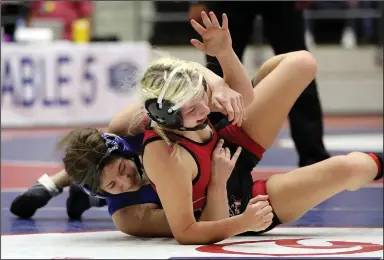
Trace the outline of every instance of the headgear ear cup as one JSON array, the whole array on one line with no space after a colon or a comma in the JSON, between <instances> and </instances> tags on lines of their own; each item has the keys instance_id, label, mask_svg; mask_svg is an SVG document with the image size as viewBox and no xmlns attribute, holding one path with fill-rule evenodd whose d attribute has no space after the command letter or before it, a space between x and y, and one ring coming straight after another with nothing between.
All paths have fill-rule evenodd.
<instances>
[{"instance_id":1,"label":"headgear ear cup","mask_svg":"<svg viewBox=\"0 0 384 260\"><path fill-rule=\"evenodd\" d=\"M163 100L162 107L163 108L159 108L157 101L157 99L148 99L145 103L145 107L148 113L149 117L160 125L165 126L168 128L173 129L179 129L183 128L183 119L180 110L173 111L171 108L175 105L173 103L167 100Z\"/></svg>"}]
</instances>

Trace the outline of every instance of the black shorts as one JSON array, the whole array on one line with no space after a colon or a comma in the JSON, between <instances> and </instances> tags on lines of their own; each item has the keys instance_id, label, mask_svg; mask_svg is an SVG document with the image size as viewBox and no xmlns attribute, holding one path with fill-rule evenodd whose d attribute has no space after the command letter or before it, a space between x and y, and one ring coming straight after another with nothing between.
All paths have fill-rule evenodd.
<instances>
[{"instance_id":1,"label":"black shorts","mask_svg":"<svg viewBox=\"0 0 384 260\"><path fill-rule=\"evenodd\" d=\"M244 212L247 206L249 201L253 196L254 182L257 187L257 195L266 195L266 180L253 182L252 171L260 161L260 158L256 154L249 151L243 147L242 151L237 161L234 169L227 183L227 191L229 207L229 216L233 216L238 215ZM272 229L281 223L275 214L272 223L267 229L259 232L247 232L239 235L258 235L266 232ZM235 143L226 140L224 146L229 148L233 155L239 145ZM223 119L214 126L219 133L221 129L226 127L229 123L226 119Z\"/></svg>"}]
</instances>

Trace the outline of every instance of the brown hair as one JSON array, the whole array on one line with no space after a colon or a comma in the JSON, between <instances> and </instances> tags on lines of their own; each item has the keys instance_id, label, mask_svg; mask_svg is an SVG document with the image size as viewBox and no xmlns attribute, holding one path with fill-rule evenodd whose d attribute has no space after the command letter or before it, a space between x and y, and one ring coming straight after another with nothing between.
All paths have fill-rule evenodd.
<instances>
[{"instance_id":1,"label":"brown hair","mask_svg":"<svg viewBox=\"0 0 384 260\"><path fill-rule=\"evenodd\" d=\"M100 191L100 173L96 168L100 161L106 153L107 148L101 134L103 133L99 130L94 128L85 128L73 130L59 141L57 148L65 148L65 154L63 158L64 167L67 173L72 180L79 183L88 175L87 181L86 183L88 187L94 187L96 191Z\"/></svg>"}]
</instances>

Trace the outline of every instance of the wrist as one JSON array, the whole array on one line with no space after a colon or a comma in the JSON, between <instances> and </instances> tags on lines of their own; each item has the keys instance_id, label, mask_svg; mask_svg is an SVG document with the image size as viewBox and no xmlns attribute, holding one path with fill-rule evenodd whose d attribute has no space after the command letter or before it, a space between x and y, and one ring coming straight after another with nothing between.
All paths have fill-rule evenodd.
<instances>
[{"instance_id":1,"label":"wrist","mask_svg":"<svg viewBox=\"0 0 384 260\"><path fill-rule=\"evenodd\" d=\"M232 47L229 48L224 50L219 53L216 57L220 63L220 60L222 60L232 55L236 55Z\"/></svg>"},{"instance_id":2,"label":"wrist","mask_svg":"<svg viewBox=\"0 0 384 260\"><path fill-rule=\"evenodd\" d=\"M220 191L226 192L226 181L224 182L223 180L215 181L214 181L211 179L207 188L208 192L211 191L217 192Z\"/></svg>"},{"instance_id":3,"label":"wrist","mask_svg":"<svg viewBox=\"0 0 384 260\"><path fill-rule=\"evenodd\" d=\"M246 222L244 220L244 215L243 214L237 215L229 218L235 222L234 226L235 224L237 231L236 233L238 234L243 233L248 231L248 227L246 226Z\"/></svg>"}]
</instances>

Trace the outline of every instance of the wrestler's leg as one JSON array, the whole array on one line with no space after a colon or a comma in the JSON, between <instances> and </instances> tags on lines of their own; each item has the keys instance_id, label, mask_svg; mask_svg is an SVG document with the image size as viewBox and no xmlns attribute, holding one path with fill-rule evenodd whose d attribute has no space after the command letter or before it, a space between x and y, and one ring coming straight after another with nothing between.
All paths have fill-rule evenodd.
<instances>
[{"instance_id":1,"label":"wrestler's leg","mask_svg":"<svg viewBox=\"0 0 384 260\"><path fill-rule=\"evenodd\" d=\"M10 210L13 214L21 218L31 218L39 208L43 207L54 197L62 193L64 187L68 187L71 183L70 179L65 170L62 170L51 176L45 174L40 177L35 184L30 187L27 191L15 198L11 205ZM67 213L70 218L76 219L80 218L84 211L88 210L92 206L100 207L106 205L105 200L101 200L97 198L92 198L83 192L74 184L70 186L69 192L69 196L66 203L67 205Z\"/></svg>"},{"instance_id":2,"label":"wrestler's leg","mask_svg":"<svg viewBox=\"0 0 384 260\"><path fill-rule=\"evenodd\" d=\"M62 170L52 176L48 176L47 174L43 174L27 191L15 198L11 205L10 210L13 214L21 218L31 218L35 213L38 209L43 207L54 197L62 193L64 187L68 186L70 182L69 178L65 171L66 170Z\"/></svg>"},{"instance_id":3,"label":"wrestler's leg","mask_svg":"<svg viewBox=\"0 0 384 260\"><path fill-rule=\"evenodd\" d=\"M382 159L382 155L376 155L357 152L352 152L347 155L341 156L336 156L321 162L294 170L284 174L277 174L270 177L266 183L266 188L270 203L278 219L283 223L293 222L303 216L306 212L327 199L345 190L354 191L373 181L371 180L382 178L383 174Z\"/></svg>"},{"instance_id":4,"label":"wrestler's leg","mask_svg":"<svg viewBox=\"0 0 384 260\"><path fill-rule=\"evenodd\" d=\"M256 85L253 90L254 96L253 102L246 108L245 113L246 120L242 121L242 128L247 135L267 150L272 144L278 134L290 111L293 105L304 90L315 77L317 68L315 58L308 51L299 51L286 54L283 56L275 56L262 65L259 72L252 82Z\"/></svg>"}]
</instances>

